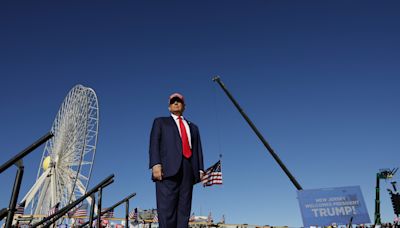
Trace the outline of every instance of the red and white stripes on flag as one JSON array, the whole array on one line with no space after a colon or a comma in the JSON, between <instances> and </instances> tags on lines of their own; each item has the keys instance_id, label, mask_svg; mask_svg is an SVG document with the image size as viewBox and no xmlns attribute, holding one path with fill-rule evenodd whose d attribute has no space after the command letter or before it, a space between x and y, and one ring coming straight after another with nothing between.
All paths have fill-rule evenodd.
<instances>
[{"instance_id":1,"label":"red and white stripes on flag","mask_svg":"<svg viewBox=\"0 0 400 228\"><path fill-rule=\"evenodd\" d=\"M203 186L211 186L215 184L219 184L220 185L223 183L222 178L221 162L219 159L219 161L214 164L214 165L210 167L206 170L204 175L202 179Z\"/></svg>"},{"instance_id":2,"label":"red and white stripes on flag","mask_svg":"<svg viewBox=\"0 0 400 228\"><path fill-rule=\"evenodd\" d=\"M154 217L153 216L153 221L151 222L155 223L158 223L159 222L158 217L158 216L156 213Z\"/></svg>"},{"instance_id":3,"label":"red and white stripes on flag","mask_svg":"<svg viewBox=\"0 0 400 228\"><path fill-rule=\"evenodd\" d=\"M135 221L138 220L138 208L135 208L134 210L129 213L129 219L131 219Z\"/></svg>"},{"instance_id":4,"label":"red and white stripes on flag","mask_svg":"<svg viewBox=\"0 0 400 228\"><path fill-rule=\"evenodd\" d=\"M87 215L88 204L86 203L81 203L77 205L74 209L70 210L67 214L69 218L74 217L86 217Z\"/></svg>"},{"instance_id":5,"label":"red and white stripes on flag","mask_svg":"<svg viewBox=\"0 0 400 228\"><path fill-rule=\"evenodd\" d=\"M74 211L73 216L78 217L83 217L88 215L87 211L88 207L88 205L89 204L85 203L81 205Z\"/></svg>"},{"instance_id":6,"label":"red and white stripes on flag","mask_svg":"<svg viewBox=\"0 0 400 228\"><path fill-rule=\"evenodd\" d=\"M16 210L14 214L17 215L22 215L24 214L24 210L25 202L21 203L16 205Z\"/></svg>"},{"instance_id":7,"label":"red and white stripes on flag","mask_svg":"<svg viewBox=\"0 0 400 228\"><path fill-rule=\"evenodd\" d=\"M50 216L58 212L58 208L60 204L61 203L57 203L56 205L49 209L47 216Z\"/></svg>"},{"instance_id":8,"label":"red and white stripes on flag","mask_svg":"<svg viewBox=\"0 0 400 228\"><path fill-rule=\"evenodd\" d=\"M101 216L101 219L108 218L113 218L114 216L114 211L112 208L112 210L105 213ZM102 210L103 213L105 211L109 209L107 208L103 209Z\"/></svg>"}]
</instances>

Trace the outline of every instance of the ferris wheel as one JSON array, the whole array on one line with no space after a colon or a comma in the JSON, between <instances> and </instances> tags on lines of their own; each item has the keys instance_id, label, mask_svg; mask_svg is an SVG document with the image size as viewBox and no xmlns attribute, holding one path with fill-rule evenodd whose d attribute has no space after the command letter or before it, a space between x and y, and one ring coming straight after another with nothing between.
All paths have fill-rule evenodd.
<instances>
[{"instance_id":1,"label":"ferris wheel","mask_svg":"<svg viewBox=\"0 0 400 228\"><path fill-rule=\"evenodd\" d=\"M24 198L25 202L25 208L31 211L32 214L39 215L47 215L51 208L56 205L61 208L85 194L91 176L92 168L95 156L98 132L99 110L97 97L93 89L79 85L75 85L70 91L64 100L57 114L52 126L51 131L54 135L45 145L38 172L36 182Z\"/></svg>"}]
</instances>

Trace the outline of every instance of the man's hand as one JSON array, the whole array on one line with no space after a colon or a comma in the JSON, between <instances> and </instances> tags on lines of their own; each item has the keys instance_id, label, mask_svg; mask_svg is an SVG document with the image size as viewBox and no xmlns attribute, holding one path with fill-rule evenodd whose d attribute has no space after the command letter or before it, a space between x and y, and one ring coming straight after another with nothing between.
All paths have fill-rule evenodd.
<instances>
[{"instance_id":1,"label":"man's hand","mask_svg":"<svg viewBox=\"0 0 400 228\"><path fill-rule=\"evenodd\" d=\"M152 168L152 174L155 181L161 181L162 179L163 174L162 169L162 165L160 164L156 164L158 165L154 165Z\"/></svg>"}]
</instances>

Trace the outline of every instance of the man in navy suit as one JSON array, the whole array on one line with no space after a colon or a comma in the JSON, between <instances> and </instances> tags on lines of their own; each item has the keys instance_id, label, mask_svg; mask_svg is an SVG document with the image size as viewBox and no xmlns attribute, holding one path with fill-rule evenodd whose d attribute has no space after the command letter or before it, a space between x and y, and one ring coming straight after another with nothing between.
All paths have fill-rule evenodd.
<instances>
[{"instance_id":1,"label":"man in navy suit","mask_svg":"<svg viewBox=\"0 0 400 228\"><path fill-rule=\"evenodd\" d=\"M197 126L182 116L185 109L185 104L184 97L178 93L174 93L169 98L169 106L170 116L166 117L159 117L154 120L151 132L149 153L150 161L149 167L152 171L152 178L156 185L156 191L158 218L160 228L187 228L189 220L191 208L193 185L201 181L204 174L203 156L199 130Z\"/></svg>"}]
</instances>

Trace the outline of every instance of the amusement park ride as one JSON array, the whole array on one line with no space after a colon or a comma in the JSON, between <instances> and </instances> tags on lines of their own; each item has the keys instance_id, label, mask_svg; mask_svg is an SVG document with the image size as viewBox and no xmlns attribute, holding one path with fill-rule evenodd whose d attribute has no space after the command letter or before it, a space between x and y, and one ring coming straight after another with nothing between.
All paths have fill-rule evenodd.
<instances>
[{"instance_id":1,"label":"amusement park ride","mask_svg":"<svg viewBox=\"0 0 400 228\"><path fill-rule=\"evenodd\" d=\"M93 89L79 85L75 85L70 91L64 100L57 114L49 133L20 153L1 167L1 172L13 165L17 166L18 170L13 192L10 203L9 209L3 210L7 215L6 228L10 227L15 210L23 174L23 165L22 158L41 145L46 142L41 161L39 167L36 181L19 205L24 205L24 211L29 213L38 218L48 215L51 209L56 205L60 208L63 208L86 193L91 175L96 149L98 129L99 112L97 97Z\"/></svg>"},{"instance_id":2,"label":"amusement park ride","mask_svg":"<svg viewBox=\"0 0 400 228\"><path fill-rule=\"evenodd\" d=\"M21 201L25 201L25 208L29 210L35 215L46 215L52 207L59 203L58 207L62 208L86 193L86 189L90 179L95 155L98 131L99 108L96 94L93 89L85 87L81 85L77 85L70 91L62 104L52 125L51 132L55 135L46 144L43 153L37 175L37 180L30 190Z\"/></svg>"}]
</instances>

